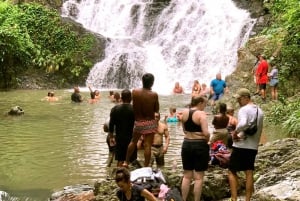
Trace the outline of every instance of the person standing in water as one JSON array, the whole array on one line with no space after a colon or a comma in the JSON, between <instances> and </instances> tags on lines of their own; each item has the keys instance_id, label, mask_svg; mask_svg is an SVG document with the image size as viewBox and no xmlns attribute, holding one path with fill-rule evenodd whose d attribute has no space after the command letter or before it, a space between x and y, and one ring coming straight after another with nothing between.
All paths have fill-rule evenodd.
<instances>
[{"instance_id":1,"label":"person standing in water","mask_svg":"<svg viewBox=\"0 0 300 201\"><path fill-rule=\"evenodd\" d=\"M121 95L122 103L117 105L112 108L110 113L109 130L109 136L110 140L112 140L116 142L116 144L115 157L118 162L117 161L117 166L121 167L126 158L126 155L127 149L132 137L132 133L134 125L134 115L132 105L130 104L132 99L130 90L126 89L124 89L121 93ZM115 131L115 136L114 133L114 129Z\"/></svg>"},{"instance_id":2,"label":"person standing in water","mask_svg":"<svg viewBox=\"0 0 300 201\"><path fill-rule=\"evenodd\" d=\"M74 92L72 93L71 98L72 102L79 103L83 101L83 99L80 93L80 91L79 87L75 86L77 87L74 87Z\"/></svg>"},{"instance_id":3,"label":"person standing in water","mask_svg":"<svg viewBox=\"0 0 300 201\"><path fill-rule=\"evenodd\" d=\"M132 94L133 108L135 119L132 139L128 147L126 158L126 160L123 164L124 168L128 166L129 160L136 147L138 141L142 134L144 139L144 166L146 167L150 166L151 151L151 147L153 142L154 135L157 131L158 123L155 117L155 113L159 113L159 104L158 95L156 92L152 91L152 87L154 83L154 75L150 73L147 73L142 76L142 81L143 87L138 89L133 89Z\"/></svg>"},{"instance_id":4,"label":"person standing in water","mask_svg":"<svg viewBox=\"0 0 300 201\"><path fill-rule=\"evenodd\" d=\"M155 117L158 122L158 126L157 131L154 135L154 138L151 150L152 150L151 165L153 165L155 160L157 168L163 167L165 163L164 156L167 152L170 141L170 137L168 127L166 124L166 123L160 121L160 115L159 113L155 113Z\"/></svg>"},{"instance_id":5,"label":"person standing in water","mask_svg":"<svg viewBox=\"0 0 300 201\"><path fill-rule=\"evenodd\" d=\"M176 82L174 87L173 90L173 94L180 94L184 93L182 86L178 83L180 82Z\"/></svg>"}]
</instances>

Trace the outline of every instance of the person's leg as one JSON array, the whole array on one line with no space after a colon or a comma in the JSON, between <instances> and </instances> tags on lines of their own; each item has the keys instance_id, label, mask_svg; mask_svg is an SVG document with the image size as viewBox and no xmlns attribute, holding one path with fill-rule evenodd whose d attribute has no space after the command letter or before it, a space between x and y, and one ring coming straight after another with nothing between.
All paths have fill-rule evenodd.
<instances>
[{"instance_id":1,"label":"person's leg","mask_svg":"<svg viewBox=\"0 0 300 201\"><path fill-rule=\"evenodd\" d=\"M194 201L199 201L201 197L203 183L204 173L203 171L199 172L195 172L194 170L194 192L193 190L194 194Z\"/></svg>"},{"instance_id":2,"label":"person's leg","mask_svg":"<svg viewBox=\"0 0 300 201\"><path fill-rule=\"evenodd\" d=\"M272 100L275 100L275 86L272 86L271 89L271 94Z\"/></svg>"},{"instance_id":3,"label":"person's leg","mask_svg":"<svg viewBox=\"0 0 300 201\"><path fill-rule=\"evenodd\" d=\"M186 201L187 199L187 195L188 197L191 182L193 174L193 171L189 170L184 170L182 182L181 187L181 189L183 201Z\"/></svg>"},{"instance_id":4,"label":"person's leg","mask_svg":"<svg viewBox=\"0 0 300 201\"><path fill-rule=\"evenodd\" d=\"M162 168L165 164L164 158L163 145L160 149L159 147L159 150L155 157L156 161L157 168ZM153 150L153 147L152 148Z\"/></svg>"},{"instance_id":5,"label":"person's leg","mask_svg":"<svg viewBox=\"0 0 300 201\"><path fill-rule=\"evenodd\" d=\"M266 84L260 84L261 96L262 100L265 101L266 99Z\"/></svg>"},{"instance_id":6,"label":"person's leg","mask_svg":"<svg viewBox=\"0 0 300 201\"><path fill-rule=\"evenodd\" d=\"M238 182L238 178L236 172L233 172L229 170L228 172L229 186L230 184L231 197L232 201L237 201L237 194Z\"/></svg>"},{"instance_id":7,"label":"person's leg","mask_svg":"<svg viewBox=\"0 0 300 201\"><path fill-rule=\"evenodd\" d=\"M154 134L153 132L152 134L148 134L144 135L144 159L145 159L144 163L144 167L148 167L150 166L151 152L151 147L153 142Z\"/></svg>"},{"instance_id":8,"label":"person's leg","mask_svg":"<svg viewBox=\"0 0 300 201\"><path fill-rule=\"evenodd\" d=\"M137 146L137 143L141 136L141 134L137 132L133 132L132 140L131 141L128 146L126 157L126 161L123 164L123 166L127 167L130 161L130 159Z\"/></svg>"},{"instance_id":9,"label":"person's leg","mask_svg":"<svg viewBox=\"0 0 300 201\"><path fill-rule=\"evenodd\" d=\"M253 170L247 170L245 171L246 179L246 196L245 201L250 201L252 194L254 190L254 185L253 174Z\"/></svg>"},{"instance_id":10,"label":"person's leg","mask_svg":"<svg viewBox=\"0 0 300 201\"><path fill-rule=\"evenodd\" d=\"M215 104L216 99L217 101L217 95L215 94L213 94L211 100L211 106L214 106Z\"/></svg>"},{"instance_id":11,"label":"person's leg","mask_svg":"<svg viewBox=\"0 0 300 201\"><path fill-rule=\"evenodd\" d=\"M274 96L275 100L278 100L278 87L276 86L274 86Z\"/></svg>"}]
</instances>

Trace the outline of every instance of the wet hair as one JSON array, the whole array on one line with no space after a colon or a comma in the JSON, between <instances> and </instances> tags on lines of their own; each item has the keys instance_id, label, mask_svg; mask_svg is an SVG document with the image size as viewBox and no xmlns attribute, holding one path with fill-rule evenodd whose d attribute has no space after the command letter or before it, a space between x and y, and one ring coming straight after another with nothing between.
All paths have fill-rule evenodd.
<instances>
[{"instance_id":1,"label":"wet hair","mask_svg":"<svg viewBox=\"0 0 300 201\"><path fill-rule=\"evenodd\" d=\"M150 73L147 73L143 75L142 78L143 88L150 89L151 89L152 85L153 87L154 81L154 75Z\"/></svg>"},{"instance_id":2,"label":"wet hair","mask_svg":"<svg viewBox=\"0 0 300 201\"><path fill-rule=\"evenodd\" d=\"M219 106L219 112L222 114L226 114L227 109L227 105L224 103L220 103Z\"/></svg>"},{"instance_id":3,"label":"wet hair","mask_svg":"<svg viewBox=\"0 0 300 201\"><path fill-rule=\"evenodd\" d=\"M190 105L190 107L193 107L199 104L199 103L203 103L207 101L206 97L202 96L194 96L196 97L192 97Z\"/></svg>"},{"instance_id":4,"label":"wet hair","mask_svg":"<svg viewBox=\"0 0 300 201\"><path fill-rule=\"evenodd\" d=\"M130 181L130 173L128 169L124 167L118 167L116 171L115 180L117 182L123 181L127 183L128 182Z\"/></svg>"},{"instance_id":5,"label":"wet hair","mask_svg":"<svg viewBox=\"0 0 300 201\"><path fill-rule=\"evenodd\" d=\"M109 95L111 96L115 94L114 93L113 91L109 91Z\"/></svg>"},{"instance_id":6,"label":"wet hair","mask_svg":"<svg viewBox=\"0 0 300 201\"><path fill-rule=\"evenodd\" d=\"M96 96L98 94L99 96L100 92L99 90L95 90L94 92Z\"/></svg>"},{"instance_id":7,"label":"wet hair","mask_svg":"<svg viewBox=\"0 0 300 201\"><path fill-rule=\"evenodd\" d=\"M114 98L117 102L118 101L121 99L120 93L116 92L114 94Z\"/></svg>"},{"instance_id":8,"label":"wet hair","mask_svg":"<svg viewBox=\"0 0 300 201\"><path fill-rule=\"evenodd\" d=\"M121 93L121 98L124 104L125 103L130 103L132 99L131 92L130 90L126 89L124 89Z\"/></svg>"},{"instance_id":9,"label":"wet hair","mask_svg":"<svg viewBox=\"0 0 300 201\"><path fill-rule=\"evenodd\" d=\"M176 113L176 108L174 107L170 107L169 110L171 112Z\"/></svg>"},{"instance_id":10,"label":"wet hair","mask_svg":"<svg viewBox=\"0 0 300 201\"><path fill-rule=\"evenodd\" d=\"M54 97L54 92L53 91L49 91L47 96L50 97Z\"/></svg>"},{"instance_id":11,"label":"wet hair","mask_svg":"<svg viewBox=\"0 0 300 201\"><path fill-rule=\"evenodd\" d=\"M95 99L95 97L96 93L94 92L90 92L90 95L91 99Z\"/></svg>"},{"instance_id":12,"label":"wet hair","mask_svg":"<svg viewBox=\"0 0 300 201\"><path fill-rule=\"evenodd\" d=\"M79 87L74 87L74 91L75 93L79 93L80 92Z\"/></svg>"}]
</instances>

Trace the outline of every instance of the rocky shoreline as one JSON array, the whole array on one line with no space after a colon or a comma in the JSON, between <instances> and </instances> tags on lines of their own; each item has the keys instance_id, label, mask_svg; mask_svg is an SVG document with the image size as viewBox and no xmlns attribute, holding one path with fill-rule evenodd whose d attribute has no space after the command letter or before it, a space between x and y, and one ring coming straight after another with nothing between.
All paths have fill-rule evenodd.
<instances>
[{"instance_id":1,"label":"rocky shoreline","mask_svg":"<svg viewBox=\"0 0 300 201\"><path fill-rule=\"evenodd\" d=\"M269 142L262 146L260 146L256 160L255 181L255 190L252 201L300 201L300 149L300 140L295 138L285 138L287 139L278 140L273 142ZM66 187L61 191L52 194L51 198L48 200L55 201L116 201L118 200L115 194L117 187L114 180L100 180L94 183L94 187L84 184L75 185ZM202 196L203 201L220 201L229 197L230 193L226 169L223 169L217 166L210 166L208 171L206 172ZM166 178L168 187L180 187L182 171L177 169L175 172L161 170ZM243 174L240 174L240 182L239 195L243 195L245 188ZM193 199L192 195L190 195L187 201L192 201Z\"/></svg>"}]
</instances>

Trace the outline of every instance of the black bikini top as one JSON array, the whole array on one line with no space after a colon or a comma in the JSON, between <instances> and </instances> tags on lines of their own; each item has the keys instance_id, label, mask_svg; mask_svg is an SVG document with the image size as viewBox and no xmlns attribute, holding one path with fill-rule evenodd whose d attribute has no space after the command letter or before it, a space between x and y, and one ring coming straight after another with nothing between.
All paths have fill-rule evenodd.
<instances>
[{"instance_id":1,"label":"black bikini top","mask_svg":"<svg viewBox=\"0 0 300 201\"><path fill-rule=\"evenodd\" d=\"M191 110L190 108L189 112L189 116L186 122L184 122L184 125L185 131L192 132L202 132L202 130L201 126L194 123L192 119L192 117L193 113L197 110Z\"/></svg>"}]
</instances>

